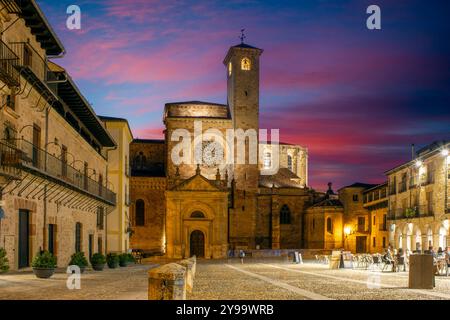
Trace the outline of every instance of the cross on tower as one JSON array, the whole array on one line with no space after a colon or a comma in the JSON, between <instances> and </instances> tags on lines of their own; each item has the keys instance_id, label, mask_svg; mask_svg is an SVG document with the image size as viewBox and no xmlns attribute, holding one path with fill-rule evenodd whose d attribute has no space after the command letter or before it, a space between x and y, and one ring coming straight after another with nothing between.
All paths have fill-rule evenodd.
<instances>
[{"instance_id":1,"label":"cross on tower","mask_svg":"<svg viewBox=\"0 0 450 320\"><path fill-rule=\"evenodd\" d=\"M241 34L239 38L240 38L241 42L242 45L244 42L244 40L246 37L244 33L245 29L241 29Z\"/></svg>"}]
</instances>

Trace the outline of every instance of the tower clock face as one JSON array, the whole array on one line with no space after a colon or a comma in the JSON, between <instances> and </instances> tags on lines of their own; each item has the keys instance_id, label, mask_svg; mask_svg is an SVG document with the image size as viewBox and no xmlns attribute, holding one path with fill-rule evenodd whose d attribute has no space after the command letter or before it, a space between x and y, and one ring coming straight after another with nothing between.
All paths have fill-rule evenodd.
<instances>
[{"instance_id":1,"label":"tower clock face","mask_svg":"<svg viewBox=\"0 0 450 320\"><path fill-rule=\"evenodd\" d=\"M232 64L233 63L229 62L228 67L228 75L231 76L232 72Z\"/></svg>"}]
</instances>

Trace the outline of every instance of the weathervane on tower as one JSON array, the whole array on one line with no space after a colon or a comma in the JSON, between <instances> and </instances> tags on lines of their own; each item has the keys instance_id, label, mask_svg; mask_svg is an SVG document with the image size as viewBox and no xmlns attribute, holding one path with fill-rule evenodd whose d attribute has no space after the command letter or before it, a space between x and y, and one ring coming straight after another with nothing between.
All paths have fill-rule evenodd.
<instances>
[{"instance_id":1,"label":"weathervane on tower","mask_svg":"<svg viewBox=\"0 0 450 320\"><path fill-rule=\"evenodd\" d=\"M242 30L241 28L241 34L239 38L240 38L241 42L241 44L244 44L244 40L246 37L244 33L245 29L244 27Z\"/></svg>"}]
</instances>

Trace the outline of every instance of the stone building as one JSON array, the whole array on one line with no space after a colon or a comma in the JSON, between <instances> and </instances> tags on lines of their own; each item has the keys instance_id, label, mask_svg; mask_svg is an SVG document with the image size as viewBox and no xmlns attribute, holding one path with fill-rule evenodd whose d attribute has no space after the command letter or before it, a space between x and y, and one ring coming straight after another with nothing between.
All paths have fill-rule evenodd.
<instances>
[{"instance_id":1,"label":"stone building","mask_svg":"<svg viewBox=\"0 0 450 320\"><path fill-rule=\"evenodd\" d=\"M165 193L167 182L165 173L166 147L164 140L134 139L130 145L130 161L131 167L130 190L130 198L131 202L130 213L131 223L133 232L130 238L130 247L134 249L137 248L141 249L148 253L163 253L165 249Z\"/></svg>"},{"instance_id":2,"label":"stone building","mask_svg":"<svg viewBox=\"0 0 450 320\"><path fill-rule=\"evenodd\" d=\"M259 85L260 57L263 50L242 43L230 48L223 62L226 68L228 104L221 104L198 101L167 103L164 110L164 140L147 140L135 139L130 146L132 165L131 190L133 235L130 240L132 248L140 248L146 251L166 253L168 257L180 258L195 254L200 257L211 258L225 258L228 249L299 248L303 246L303 212L312 200L314 192L308 188L307 164L308 158L307 150L301 146L285 144L276 145L248 137L243 139L245 163L224 163L215 161L218 152L225 158L240 153L236 145L230 147L228 142L215 138L237 130L259 132ZM270 168L278 157L280 169L264 176L261 171ZM196 161L174 162L174 155L183 158L189 156ZM199 132L204 136L197 140L194 134ZM201 162L195 156L199 149ZM179 150L180 144L188 149Z\"/></svg>"},{"instance_id":3,"label":"stone building","mask_svg":"<svg viewBox=\"0 0 450 320\"><path fill-rule=\"evenodd\" d=\"M368 244L369 246L369 252L374 253L385 251L389 244L389 233L387 220L388 206L388 202L387 183L384 183L363 191L363 207L369 211L369 223L370 239Z\"/></svg>"},{"instance_id":4,"label":"stone building","mask_svg":"<svg viewBox=\"0 0 450 320\"><path fill-rule=\"evenodd\" d=\"M450 160L449 156L450 144L447 140L433 143L417 151L414 155L414 159L387 171L389 191L389 212L388 217L390 233L390 242L394 248L400 248L412 250L426 250L431 246L436 248L450 245L449 238L449 215L450 211L449 200L449 168Z\"/></svg>"},{"instance_id":5,"label":"stone building","mask_svg":"<svg viewBox=\"0 0 450 320\"><path fill-rule=\"evenodd\" d=\"M339 189L337 195L333 191L329 182L329 188L325 195L321 196L316 195L316 199L312 205L306 209L304 222L305 248L312 249L343 249L356 253L372 253L383 252L388 244L387 215L387 205L386 184L376 185L357 183Z\"/></svg>"},{"instance_id":6,"label":"stone building","mask_svg":"<svg viewBox=\"0 0 450 320\"><path fill-rule=\"evenodd\" d=\"M344 248L349 251L359 253L364 253L369 251L369 241L371 237L370 218L369 212L363 205L363 192L370 188L375 187L375 185L358 182L342 188L338 190L339 198L343 205L344 211L343 215L344 225Z\"/></svg>"},{"instance_id":7,"label":"stone building","mask_svg":"<svg viewBox=\"0 0 450 320\"><path fill-rule=\"evenodd\" d=\"M115 209L108 213L106 222L107 238L107 252L127 252L130 246L129 234L131 230L130 209L129 211L130 203L130 166L129 162L130 156L129 148L133 138L132 132L126 119L102 116L99 119L105 124L105 127L116 142L117 147L108 153L108 178L109 186L116 194L116 205Z\"/></svg>"},{"instance_id":8,"label":"stone building","mask_svg":"<svg viewBox=\"0 0 450 320\"><path fill-rule=\"evenodd\" d=\"M28 267L38 250L48 250L57 256L58 266L66 266L72 253L82 250L86 255L105 251L104 216L115 206L116 196L107 186L107 152L116 146L114 141L66 71L47 59L64 56L65 49L34 1L0 1L0 29L2 36L0 43L0 187L2 216L0 228L0 245L6 249L11 269Z\"/></svg>"},{"instance_id":9,"label":"stone building","mask_svg":"<svg viewBox=\"0 0 450 320\"><path fill-rule=\"evenodd\" d=\"M335 194L331 187L331 183L328 183L329 188L325 195L318 198L313 205L306 209L305 219L304 220L305 248L312 249L324 249L326 250L339 249L344 247L344 207L337 194Z\"/></svg>"}]
</instances>

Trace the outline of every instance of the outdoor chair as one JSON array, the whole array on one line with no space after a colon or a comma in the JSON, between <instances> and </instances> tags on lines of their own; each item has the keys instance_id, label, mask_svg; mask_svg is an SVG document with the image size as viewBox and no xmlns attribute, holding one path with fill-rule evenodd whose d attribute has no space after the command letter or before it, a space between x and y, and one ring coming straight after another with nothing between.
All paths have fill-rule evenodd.
<instances>
[{"instance_id":1,"label":"outdoor chair","mask_svg":"<svg viewBox=\"0 0 450 320\"><path fill-rule=\"evenodd\" d=\"M387 259L384 257L382 257L382 261L384 264L382 268L382 272L383 271L385 270L387 266L392 266L392 271L394 271L394 260Z\"/></svg>"},{"instance_id":2,"label":"outdoor chair","mask_svg":"<svg viewBox=\"0 0 450 320\"><path fill-rule=\"evenodd\" d=\"M143 251L140 249L132 249L132 254L136 262L136 263L141 264L142 262L143 255Z\"/></svg>"},{"instance_id":3,"label":"outdoor chair","mask_svg":"<svg viewBox=\"0 0 450 320\"><path fill-rule=\"evenodd\" d=\"M403 266L403 271L406 271L406 261L405 257L399 257L397 261L397 271L400 271L400 266Z\"/></svg>"}]
</instances>

